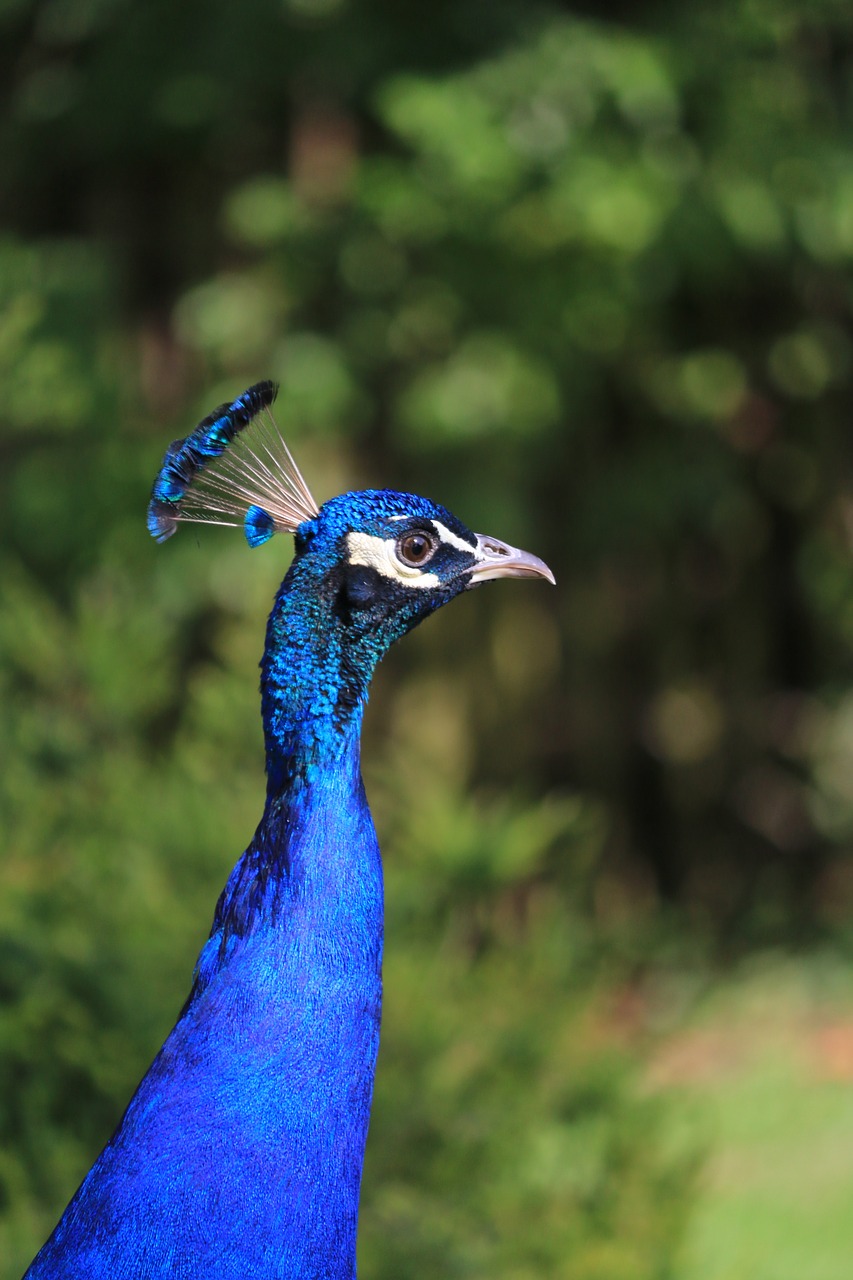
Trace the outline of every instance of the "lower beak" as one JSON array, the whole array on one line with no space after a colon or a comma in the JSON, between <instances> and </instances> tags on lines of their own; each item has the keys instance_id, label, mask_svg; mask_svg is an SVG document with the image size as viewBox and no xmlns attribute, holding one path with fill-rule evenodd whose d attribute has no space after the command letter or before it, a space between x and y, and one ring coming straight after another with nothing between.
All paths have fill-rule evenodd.
<instances>
[{"instance_id":1,"label":"lower beak","mask_svg":"<svg viewBox=\"0 0 853 1280\"><path fill-rule=\"evenodd\" d=\"M469 589L485 581L504 577L543 578L555 585L554 575L545 563L536 556L513 547L497 539L483 535L477 535L476 561L470 573Z\"/></svg>"}]
</instances>

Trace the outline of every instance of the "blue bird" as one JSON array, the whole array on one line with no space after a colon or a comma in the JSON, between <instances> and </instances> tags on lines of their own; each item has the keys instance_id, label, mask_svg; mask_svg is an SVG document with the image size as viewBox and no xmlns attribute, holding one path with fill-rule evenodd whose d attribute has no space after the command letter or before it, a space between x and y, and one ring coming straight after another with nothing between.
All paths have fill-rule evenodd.
<instances>
[{"instance_id":1,"label":"blue bird","mask_svg":"<svg viewBox=\"0 0 853 1280\"><path fill-rule=\"evenodd\" d=\"M490 579L518 576L555 579L543 561L492 538L475 535L443 507L424 498L388 490L345 493L317 507L269 413L276 387L265 381L216 411L166 453L149 505L148 528L159 541L171 535L181 519L242 524L250 545L260 545L277 531L295 535L295 556L274 601L260 667L267 778L266 804L259 826L219 897L209 938L200 953L187 1003L110 1139L26 1274L25 1280L346 1280L355 1276L358 1202L379 1038L383 936L383 881L379 849L360 773L360 728L373 668L393 642L459 593Z\"/></svg>"}]
</instances>

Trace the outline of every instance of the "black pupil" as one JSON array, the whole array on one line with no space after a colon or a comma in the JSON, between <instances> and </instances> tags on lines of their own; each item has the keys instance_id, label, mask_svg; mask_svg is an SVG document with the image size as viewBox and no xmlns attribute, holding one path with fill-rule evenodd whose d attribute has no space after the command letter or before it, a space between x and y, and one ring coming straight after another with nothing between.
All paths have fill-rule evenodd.
<instances>
[{"instance_id":1,"label":"black pupil","mask_svg":"<svg viewBox=\"0 0 853 1280\"><path fill-rule=\"evenodd\" d=\"M410 563L419 564L426 560L431 550L431 542L425 535L416 533L408 535L402 539L400 548L403 558Z\"/></svg>"}]
</instances>

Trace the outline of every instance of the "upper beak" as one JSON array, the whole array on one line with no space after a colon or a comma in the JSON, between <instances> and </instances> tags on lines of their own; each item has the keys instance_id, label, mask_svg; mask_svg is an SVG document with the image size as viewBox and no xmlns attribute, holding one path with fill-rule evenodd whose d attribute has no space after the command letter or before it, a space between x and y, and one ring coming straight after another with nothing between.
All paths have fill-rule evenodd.
<instances>
[{"instance_id":1,"label":"upper beak","mask_svg":"<svg viewBox=\"0 0 853 1280\"><path fill-rule=\"evenodd\" d=\"M541 577L555 585L554 575L545 563L536 556L513 547L497 539L483 535L477 535L477 559L470 573L469 589L487 580L505 577Z\"/></svg>"}]
</instances>

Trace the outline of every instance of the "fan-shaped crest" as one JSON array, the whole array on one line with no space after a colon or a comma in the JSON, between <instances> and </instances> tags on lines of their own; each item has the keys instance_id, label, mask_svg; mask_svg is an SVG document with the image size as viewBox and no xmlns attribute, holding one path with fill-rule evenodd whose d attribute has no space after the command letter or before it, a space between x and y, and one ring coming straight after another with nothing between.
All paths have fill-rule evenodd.
<instances>
[{"instance_id":1,"label":"fan-shaped crest","mask_svg":"<svg viewBox=\"0 0 853 1280\"><path fill-rule=\"evenodd\" d=\"M174 533L180 520L243 527L249 546L259 546L277 532L294 532L300 523L317 515L318 508L269 410L279 387L269 380L254 384L233 402L221 405L204 419L189 436L170 444L152 491L147 520L148 530L157 541L163 541Z\"/></svg>"}]
</instances>

